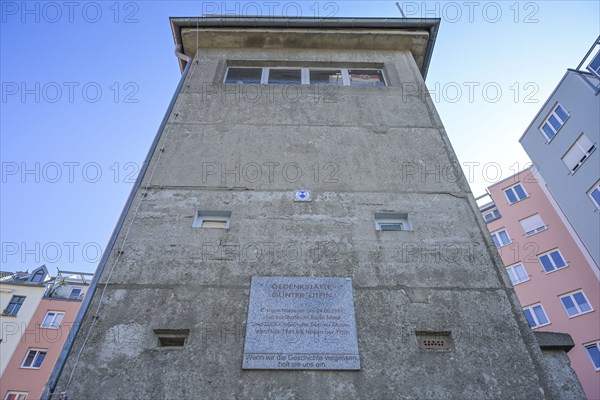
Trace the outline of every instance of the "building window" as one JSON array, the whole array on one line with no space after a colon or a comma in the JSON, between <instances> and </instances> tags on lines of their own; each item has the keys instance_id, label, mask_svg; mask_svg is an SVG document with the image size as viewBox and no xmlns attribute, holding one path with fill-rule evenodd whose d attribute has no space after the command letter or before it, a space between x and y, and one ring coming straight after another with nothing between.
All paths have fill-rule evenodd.
<instances>
[{"instance_id":1,"label":"building window","mask_svg":"<svg viewBox=\"0 0 600 400\"><path fill-rule=\"evenodd\" d=\"M523 308L525 316L529 323L532 329L534 329L550 324L550 322L547 317L545 312L541 304L536 304Z\"/></svg>"},{"instance_id":2,"label":"building window","mask_svg":"<svg viewBox=\"0 0 600 400\"><path fill-rule=\"evenodd\" d=\"M4 396L4 400L27 400L28 393L24 392L20 392L10 391L8 392L7 392L5 398Z\"/></svg>"},{"instance_id":3,"label":"building window","mask_svg":"<svg viewBox=\"0 0 600 400\"><path fill-rule=\"evenodd\" d=\"M561 296L560 299L569 317L573 317L593 311L583 291L579 290L579 291L574 292Z\"/></svg>"},{"instance_id":4,"label":"building window","mask_svg":"<svg viewBox=\"0 0 600 400\"><path fill-rule=\"evenodd\" d=\"M596 148L595 144L584 134L582 133L576 141L571 147L565 154L562 158L563 163L564 163L571 173L574 173L583 163Z\"/></svg>"},{"instance_id":5,"label":"building window","mask_svg":"<svg viewBox=\"0 0 600 400\"><path fill-rule=\"evenodd\" d=\"M43 323L39 326L42 328L47 328L56 329L60 327L60 324L64 316L64 312L48 311L42 322Z\"/></svg>"},{"instance_id":6,"label":"building window","mask_svg":"<svg viewBox=\"0 0 600 400\"><path fill-rule=\"evenodd\" d=\"M30 281L35 283L39 283L43 281L45 274L46 273L42 270L38 270L31 278Z\"/></svg>"},{"instance_id":7,"label":"building window","mask_svg":"<svg viewBox=\"0 0 600 400\"><path fill-rule=\"evenodd\" d=\"M230 225L231 217L231 211L218 211L202 210L198 210L194 221L192 226L198 228L210 228L225 229L229 229Z\"/></svg>"},{"instance_id":8,"label":"building window","mask_svg":"<svg viewBox=\"0 0 600 400\"><path fill-rule=\"evenodd\" d=\"M17 316L18 313L25 300L26 296L13 296L10 301L3 313L4 315Z\"/></svg>"},{"instance_id":9,"label":"building window","mask_svg":"<svg viewBox=\"0 0 600 400\"><path fill-rule=\"evenodd\" d=\"M77 300L81 298L82 293L82 289L78 288L73 288L70 293L69 298L70 299Z\"/></svg>"},{"instance_id":10,"label":"building window","mask_svg":"<svg viewBox=\"0 0 600 400\"><path fill-rule=\"evenodd\" d=\"M600 208L600 182L599 180L588 192L588 196L590 197L596 208Z\"/></svg>"},{"instance_id":11,"label":"building window","mask_svg":"<svg viewBox=\"0 0 600 400\"><path fill-rule=\"evenodd\" d=\"M568 119L569 115L560 104L557 104L551 113L541 126L540 129L549 141L553 139L553 138L566 121Z\"/></svg>"},{"instance_id":12,"label":"building window","mask_svg":"<svg viewBox=\"0 0 600 400\"><path fill-rule=\"evenodd\" d=\"M411 231L413 228L407 213L378 212L374 213L375 223L375 227L376 231Z\"/></svg>"},{"instance_id":13,"label":"building window","mask_svg":"<svg viewBox=\"0 0 600 400\"><path fill-rule=\"evenodd\" d=\"M488 223L500 218L502 217L497 209L493 209L493 210L486 212L488 213L483 214L484 220Z\"/></svg>"},{"instance_id":14,"label":"building window","mask_svg":"<svg viewBox=\"0 0 600 400\"><path fill-rule=\"evenodd\" d=\"M544 254L538 256L539 261L546 273L552 272L562 268L566 267L567 265L559 250L557 249Z\"/></svg>"},{"instance_id":15,"label":"building window","mask_svg":"<svg viewBox=\"0 0 600 400\"><path fill-rule=\"evenodd\" d=\"M511 240L509 236L507 230L503 229L496 232L492 233L492 239L497 249L507 245L511 243Z\"/></svg>"},{"instance_id":16,"label":"building window","mask_svg":"<svg viewBox=\"0 0 600 400\"><path fill-rule=\"evenodd\" d=\"M596 76L600 77L600 52L598 52L595 56L590 63L587 68L590 72L594 73Z\"/></svg>"},{"instance_id":17,"label":"building window","mask_svg":"<svg viewBox=\"0 0 600 400\"><path fill-rule=\"evenodd\" d=\"M585 345L585 347L593 365L596 371L600 371L600 341L595 341L597 342Z\"/></svg>"},{"instance_id":18,"label":"building window","mask_svg":"<svg viewBox=\"0 0 600 400\"><path fill-rule=\"evenodd\" d=\"M539 213L529 217L525 219L519 221L520 224L526 236L531 236L543 231L546 230L546 226L543 221Z\"/></svg>"},{"instance_id":19,"label":"building window","mask_svg":"<svg viewBox=\"0 0 600 400\"><path fill-rule=\"evenodd\" d=\"M505 195L507 198L510 204L515 203L524 199L527 198L527 194L521 184L517 184L504 190Z\"/></svg>"},{"instance_id":20,"label":"building window","mask_svg":"<svg viewBox=\"0 0 600 400\"><path fill-rule=\"evenodd\" d=\"M263 68L233 67L229 67L227 71L227 75L224 83L241 84L261 84L262 78Z\"/></svg>"},{"instance_id":21,"label":"building window","mask_svg":"<svg viewBox=\"0 0 600 400\"><path fill-rule=\"evenodd\" d=\"M21 368L31 368L38 369L40 368L47 353L47 350L30 349L22 363Z\"/></svg>"},{"instance_id":22,"label":"building window","mask_svg":"<svg viewBox=\"0 0 600 400\"><path fill-rule=\"evenodd\" d=\"M228 67L224 82L235 84L256 84L319 85L362 86L386 86L384 74L382 69L363 69L304 67Z\"/></svg>"},{"instance_id":23,"label":"building window","mask_svg":"<svg viewBox=\"0 0 600 400\"><path fill-rule=\"evenodd\" d=\"M506 269L509 276L513 285L517 285L518 284L529 280L529 276L521 263L510 266L506 268Z\"/></svg>"}]
</instances>

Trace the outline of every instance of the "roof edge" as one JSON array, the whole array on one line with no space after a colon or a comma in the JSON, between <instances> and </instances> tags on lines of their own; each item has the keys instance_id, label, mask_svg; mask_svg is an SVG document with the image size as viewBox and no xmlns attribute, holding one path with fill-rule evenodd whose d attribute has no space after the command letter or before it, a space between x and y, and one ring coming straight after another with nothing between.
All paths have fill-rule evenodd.
<instances>
[{"instance_id":1,"label":"roof edge","mask_svg":"<svg viewBox=\"0 0 600 400\"><path fill-rule=\"evenodd\" d=\"M341 18L285 17L261 17L239 16L209 16L207 17L169 17L176 47L182 45L181 29L186 28L215 27L224 28L228 27L235 28L245 27L250 28L350 28L383 29L422 29L430 33L421 72L424 81L428 72L431 59L441 20L440 18L365 18L345 17ZM184 61L179 60L181 71L185 66Z\"/></svg>"}]
</instances>

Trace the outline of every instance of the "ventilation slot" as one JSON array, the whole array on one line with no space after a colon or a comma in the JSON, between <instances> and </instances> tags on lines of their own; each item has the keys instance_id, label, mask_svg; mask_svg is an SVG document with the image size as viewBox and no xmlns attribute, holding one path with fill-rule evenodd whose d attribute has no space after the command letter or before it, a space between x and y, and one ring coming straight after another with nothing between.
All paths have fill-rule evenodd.
<instances>
[{"instance_id":1,"label":"ventilation slot","mask_svg":"<svg viewBox=\"0 0 600 400\"><path fill-rule=\"evenodd\" d=\"M160 347L183 347L186 341L189 334L189 329L182 329L178 330L168 329L155 329L154 331L158 338Z\"/></svg>"},{"instance_id":2,"label":"ventilation slot","mask_svg":"<svg viewBox=\"0 0 600 400\"><path fill-rule=\"evenodd\" d=\"M418 347L424 350L429 350L448 351L452 349L453 345L451 336L451 332L420 332L416 332Z\"/></svg>"}]
</instances>

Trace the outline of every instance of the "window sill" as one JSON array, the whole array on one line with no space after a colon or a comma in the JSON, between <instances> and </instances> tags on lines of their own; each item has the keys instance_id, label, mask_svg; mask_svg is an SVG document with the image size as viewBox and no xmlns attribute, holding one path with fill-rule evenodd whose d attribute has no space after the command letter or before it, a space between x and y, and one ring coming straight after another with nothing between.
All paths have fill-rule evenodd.
<instances>
[{"instance_id":1,"label":"window sill","mask_svg":"<svg viewBox=\"0 0 600 400\"><path fill-rule=\"evenodd\" d=\"M17 316L17 314L13 314L3 313L1 314L0 315L0 316L7 317L11 317L16 318Z\"/></svg>"},{"instance_id":2,"label":"window sill","mask_svg":"<svg viewBox=\"0 0 600 400\"><path fill-rule=\"evenodd\" d=\"M531 278L527 278L527 279L520 281L516 283L513 283L513 286L516 286L529 281L530 279Z\"/></svg>"},{"instance_id":3,"label":"window sill","mask_svg":"<svg viewBox=\"0 0 600 400\"><path fill-rule=\"evenodd\" d=\"M535 330L539 328L551 325L551 322L544 324L536 326L537 327L532 327L532 330Z\"/></svg>"},{"instance_id":4,"label":"window sill","mask_svg":"<svg viewBox=\"0 0 600 400\"><path fill-rule=\"evenodd\" d=\"M591 310L584 312L571 316L569 316L569 319L576 318L580 316L581 316L591 313L595 311L593 308L592 310Z\"/></svg>"},{"instance_id":5,"label":"window sill","mask_svg":"<svg viewBox=\"0 0 600 400\"><path fill-rule=\"evenodd\" d=\"M526 234L528 233L525 233L525 237L530 237L534 236L539 233L546 231L548 228L548 226L544 226L543 229L538 228L538 230L536 230L532 233Z\"/></svg>"},{"instance_id":6,"label":"window sill","mask_svg":"<svg viewBox=\"0 0 600 400\"><path fill-rule=\"evenodd\" d=\"M18 368L22 369L37 370L38 370L42 367L29 367L21 366Z\"/></svg>"},{"instance_id":7,"label":"window sill","mask_svg":"<svg viewBox=\"0 0 600 400\"><path fill-rule=\"evenodd\" d=\"M504 244L498 247L498 246L495 247L498 249L500 249L509 245L513 243L511 242Z\"/></svg>"},{"instance_id":8,"label":"window sill","mask_svg":"<svg viewBox=\"0 0 600 400\"><path fill-rule=\"evenodd\" d=\"M528 194L527 196L523 198L511 203L512 202L507 203L508 207L509 206L516 204L529 198L530 197Z\"/></svg>"},{"instance_id":9,"label":"window sill","mask_svg":"<svg viewBox=\"0 0 600 400\"><path fill-rule=\"evenodd\" d=\"M544 271L546 275L551 274L558 271L562 270L570 266L569 265L568 262L565 266L555 269L551 271L547 271L544 269L541 270Z\"/></svg>"}]
</instances>

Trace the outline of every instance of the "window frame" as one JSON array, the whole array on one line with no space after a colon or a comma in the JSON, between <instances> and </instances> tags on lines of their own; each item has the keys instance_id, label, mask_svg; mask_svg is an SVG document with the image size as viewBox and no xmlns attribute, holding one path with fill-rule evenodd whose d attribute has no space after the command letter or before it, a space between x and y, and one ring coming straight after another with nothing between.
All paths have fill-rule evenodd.
<instances>
[{"instance_id":1,"label":"window frame","mask_svg":"<svg viewBox=\"0 0 600 400\"><path fill-rule=\"evenodd\" d=\"M65 313L64 311L49 311L51 310L47 311L40 325L40 328L47 329L59 329L63 319L64 319ZM52 321L49 325L44 325L45 322L49 315L50 314L54 314L54 318L53 316ZM56 325L56 319L60 314L60 319Z\"/></svg>"},{"instance_id":2,"label":"window frame","mask_svg":"<svg viewBox=\"0 0 600 400\"><path fill-rule=\"evenodd\" d=\"M582 289L579 289L574 291L558 296L561 303L569 319L577 317L595 311L593 307L585 294ZM579 294L580 292L590 309L586 311L582 311L579 304L574 297L574 295ZM562 299L567 297L571 299L571 301L575 307L578 312L576 314L570 315L569 312Z\"/></svg>"},{"instance_id":3,"label":"window frame","mask_svg":"<svg viewBox=\"0 0 600 400\"><path fill-rule=\"evenodd\" d=\"M369 87L372 85L352 85L349 70L370 70L379 72L383 80L383 85L373 85L371 86L388 87L389 85L385 70L384 68L372 67L320 67L316 66L310 67L286 66L257 66L229 65L226 69L223 79L223 83L228 84L237 84L227 82L229 71L232 68L245 68L260 69L262 70L260 84L263 85L273 85L273 83L269 83L269 74L271 69L296 69L300 70L301 76L301 82L298 84L305 85L340 86L352 86L356 87L365 86ZM342 84L330 85L315 83L310 83L310 71L312 70L326 71L324 70L340 71L342 76ZM296 84L286 84L289 85L298 85ZM256 83L248 83L252 85Z\"/></svg>"},{"instance_id":4,"label":"window frame","mask_svg":"<svg viewBox=\"0 0 600 400\"><path fill-rule=\"evenodd\" d=\"M559 103L557 102L555 106L552 109L552 110L547 116L542 123L538 128L546 139L548 141L545 143L550 143L554 139L570 117L571 114ZM543 129L547 124L554 133L553 137L548 137L548 134ZM560 126L557 130L550 121L553 116L560 124ZM558 115L557 111L559 107L563 110L567 117L564 119Z\"/></svg>"},{"instance_id":5,"label":"window frame","mask_svg":"<svg viewBox=\"0 0 600 400\"><path fill-rule=\"evenodd\" d=\"M551 322L541 302L539 302L522 308L524 314L526 319L530 325L531 329L537 329L541 327L546 326L551 324ZM543 324L539 324L539 321L537 316L534 311L534 307L539 307L542 311L544 315L544 316L548 322L547 322ZM534 320L537 324L534 328L531 324L527 318L525 314L525 310L529 310L530 314Z\"/></svg>"},{"instance_id":6,"label":"window frame","mask_svg":"<svg viewBox=\"0 0 600 400\"><path fill-rule=\"evenodd\" d=\"M495 244L497 249L499 249L506 246L511 244L512 240L506 228L502 228L497 230L491 233L493 243ZM500 234L500 232L505 232L508 239L508 243L500 243L500 240L497 242L501 244L500 245L496 245L496 241L494 241L494 236ZM499 240L500 236L498 236Z\"/></svg>"},{"instance_id":7,"label":"window frame","mask_svg":"<svg viewBox=\"0 0 600 400\"><path fill-rule=\"evenodd\" d=\"M595 371L600 371L600 361L599 359L599 364L597 366L589 351L589 349L593 348L595 347L600 354L600 340L598 340L593 342L587 343L583 345Z\"/></svg>"},{"instance_id":8,"label":"window frame","mask_svg":"<svg viewBox=\"0 0 600 400\"><path fill-rule=\"evenodd\" d=\"M488 223L490 223L501 218L502 216L499 211L497 207L494 208L483 213L483 217L485 222ZM492 214L492 218L488 220L488 219L485 217L489 215Z\"/></svg>"},{"instance_id":9,"label":"window frame","mask_svg":"<svg viewBox=\"0 0 600 400\"><path fill-rule=\"evenodd\" d=\"M600 180L594 184L587 192L588 197L589 197L594 205L596 210L600 210ZM597 202L595 198L593 196L593 192L596 192L594 191L598 191L599 197L599 201Z\"/></svg>"},{"instance_id":10,"label":"window frame","mask_svg":"<svg viewBox=\"0 0 600 400\"><path fill-rule=\"evenodd\" d=\"M20 368L29 369L40 369L42 366L44 360L47 355L48 351L48 349L33 348L30 348L26 353L21 363ZM29 356L31 352L35 352L35 355L32 361L30 366L26 366L25 363L29 357ZM42 354L43 352L44 356L41 361L39 365L40 366L35 367L36 362L40 354Z\"/></svg>"},{"instance_id":11,"label":"window frame","mask_svg":"<svg viewBox=\"0 0 600 400\"><path fill-rule=\"evenodd\" d=\"M522 264L524 263L519 262L506 267L507 274L508 274L512 284L515 286L528 281L530 280L530 276L526 270L524 265ZM513 280L509 271L509 270L512 271L516 278L517 274L513 271L520 266L523 271L525 275L525 279L514 281Z\"/></svg>"},{"instance_id":12,"label":"window frame","mask_svg":"<svg viewBox=\"0 0 600 400\"><path fill-rule=\"evenodd\" d=\"M13 295L10 300L2 314L3 315L16 317L18 314L25 301L27 296L17 295ZM22 299L20 303L18 303L12 302L17 298ZM12 311L9 311L10 306L13 305Z\"/></svg>"},{"instance_id":13,"label":"window frame","mask_svg":"<svg viewBox=\"0 0 600 400\"><path fill-rule=\"evenodd\" d=\"M28 392L14 391L9 390L3 398L5 400L9 400L11 395L16 395L16 397L14 397L14 400L27 400L28 396ZM23 396L25 397L20 397Z\"/></svg>"},{"instance_id":14,"label":"window frame","mask_svg":"<svg viewBox=\"0 0 600 400\"><path fill-rule=\"evenodd\" d=\"M536 213L520 220L519 219L519 224L521 227L526 237L529 237L544 231L547 230L548 227L543 220L540 214ZM538 217L542 224L534 229L527 231L523 228L522 222L530 219L535 217L537 216Z\"/></svg>"},{"instance_id":15,"label":"window frame","mask_svg":"<svg viewBox=\"0 0 600 400\"><path fill-rule=\"evenodd\" d=\"M541 266L543 271L547 274L555 272L563 269L568 267L570 265L569 264L558 247L553 249L537 255L539 265ZM551 271L547 271L542 262L540 258L544 256L548 256L549 261L550 260L554 267ZM554 260L550 255L550 254L556 252L560 255L560 256L565 265L561 267L557 267Z\"/></svg>"},{"instance_id":16,"label":"window frame","mask_svg":"<svg viewBox=\"0 0 600 400\"><path fill-rule=\"evenodd\" d=\"M391 212L374 212L375 228L376 232L413 231L413 227L409 217L408 213ZM400 229L386 229L382 227L386 226L397 226L400 225Z\"/></svg>"},{"instance_id":17,"label":"window frame","mask_svg":"<svg viewBox=\"0 0 600 400\"><path fill-rule=\"evenodd\" d=\"M515 204L528 198L529 198L529 194L528 193L525 189L521 182L519 182L515 184L503 189L503 192L507 200L509 205ZM514 188L518 186L520 186L522 190L525 195L523 198L519 198L515 189ZM510 189L513 193L517 199L516 201L512 202L507 194L507 193Z\"/></svg>"},{"instance_id":18,"label":"window frame","mask_svg":"<svg viewBox=\"0 0 600 400\"><path fill-rule=\"evenodd\" d=\"M197 210L192 226L193 228L210 229L219 229L228 230L230 229L232 212L230 211L204 210ZM224 227L217 227L203 226L205 222L222 222L225 224Z\"/></svg>"},{"instance_id":19,"label":"window frame","mask_svg":"<svg viewBox=\"0 0 600 400\"><path fill-rule=\"evenodd\" d=\"M569 171L569 175L574 175L581 167L590 157L597 148L597 143L592 142L592 141L583 131L564 154L561 158L561 160L565 166ZM579 160L575 166L571 168L565 163L564 159L575 149L581 151L583 155ZM585 137L592 145L592 147L586 150L578 142Z\"/></svg>"},{"instance_id":20,"label":"window frame","mask_svg":"<svg viewBox=\"0 0 600 400\"><path fill-rule=\"evenodd\" d=\"M588 64L586 68L588 71L597 77L600 78L600 50L591 60ZM593 63L597 63L597 68L594 68L592 64L595 64Z\"/></svg>"}]
</instances>

